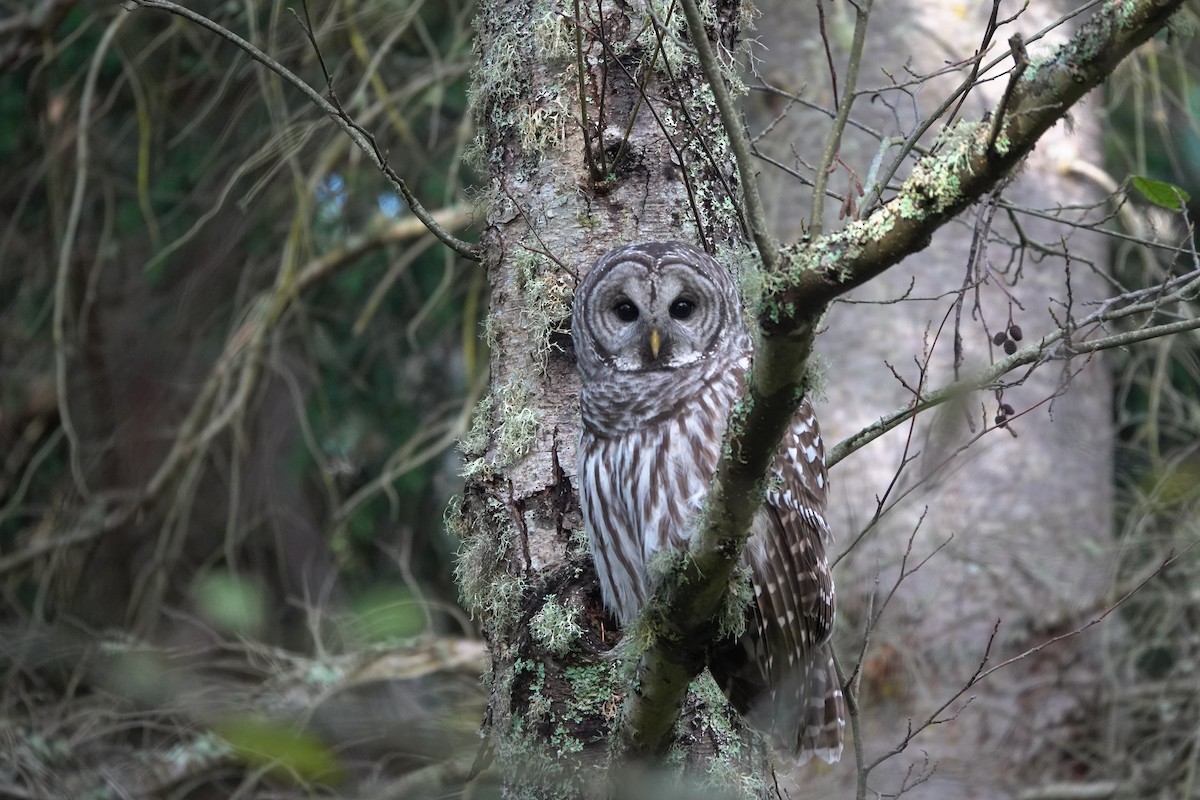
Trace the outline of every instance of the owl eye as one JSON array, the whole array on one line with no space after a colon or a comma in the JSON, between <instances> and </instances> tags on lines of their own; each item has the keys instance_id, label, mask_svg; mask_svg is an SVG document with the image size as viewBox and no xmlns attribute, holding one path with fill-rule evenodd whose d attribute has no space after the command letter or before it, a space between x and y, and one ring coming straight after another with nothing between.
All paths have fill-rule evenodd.
<instances>
[{"instance_id":1,"label":"owl eye","mask_svg":"<svg viewBox=\"0 0 1200 800\"><path fill-rule=\"evenodd\" d=\"M689 300L682 298L677 298L671 305L669 309L669 313L671 317L677 320L685 320L691 316L695 309L695 303Z\"/></svg>"},{"instance_id":2,"label":"owl eye","mask_svg":"<svg viewBox=\"0 0 1200 800\"><path fill-rule=\"evenodd\" d=\"M639 316L639 312L636 306L632 302L625 300L616 304L613 309L618 318L624 322L631 322L636 320Z\"/></svg>"}]
</instances>

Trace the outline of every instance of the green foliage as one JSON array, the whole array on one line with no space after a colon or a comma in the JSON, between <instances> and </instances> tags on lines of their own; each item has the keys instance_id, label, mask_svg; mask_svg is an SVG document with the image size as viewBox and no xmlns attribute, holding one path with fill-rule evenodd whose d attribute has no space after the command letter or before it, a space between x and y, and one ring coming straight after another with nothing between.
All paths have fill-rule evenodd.
<instances>
[{"instance_id":1,"label":"green foliage","mask_svg":"<svg viewBox=\"0 0 1200 800\"><path fill-rule=\"evenodd\" d=\"M303 608L317 583L352 590L403 583L395 558L379 558L379 548L401 547L423 597L452 601L452 543L440 520L458 468L449 454L482 358L465 364L464 303L478 305L483 283L465 279L478 269L416 239L384 236L410 215L372 165L349 152L345 134L227 41L168 13L74 3L61 22L0 77L0 156L7 166L0 201L5 220L0 288L0 447L8 460L0 473L0 558L30 542L36 521L55 509L48 531L72 530L136 502L136 539L154 558L134 558L119 537L100 537L87 582L75 579L73 558L38 561L4 577L10 594L51 617L64 610L102 628L136 618L149 626L166 605L193 610L219 630L277 641L307 638L303 614L275 612L278 607ZM362 116L384 147L404 154L404 175L431 209L453 204L470 178L461 168L470 42L468 7L455 2L411 6L363 0L335 7L309 4L317 40L346 111ZM216 4L200 10L325 91L316 53L288 10L276 4ZM62 296L62 385L58 379L53 309ZM91 107L79 105L93 63L98 63ZM171 468L145 498L146 483L165 463ZM57 394L64 393L71 420L59 420ZM89 159L77 176L76 155Z\"/></svg>"},{"instance_id":2,"label":"green foliage","mask_svg":"<svg viewBox=\"0 0 1200 800\"><path fill-rule=\"evenodd\" d=\"M1168 182L1155 180L1142 176L1131 176L1131 183L1145 199L1157 206L1174 211L1180 210L1190 199L1190 195L1183 189Z\"/></svg>"}]
</instances>

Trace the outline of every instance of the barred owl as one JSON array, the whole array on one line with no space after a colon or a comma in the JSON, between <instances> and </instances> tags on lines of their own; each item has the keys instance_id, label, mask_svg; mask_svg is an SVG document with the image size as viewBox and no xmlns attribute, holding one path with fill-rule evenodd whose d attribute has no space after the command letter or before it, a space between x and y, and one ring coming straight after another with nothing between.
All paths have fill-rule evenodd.
<instances>
[{"instance_id":1,"label":"barred owl","mask_svg":"<svg viewBox=\"0 0 1200 800\"><path fill-rule=\"evenodd\" d=\"M743 388L752 342L744 326L737 288L729 272L704 252L681 242L635 244L611 251L597 262L577 289L573 312L573 336L581 378L582 431L578 476L581 505L605 604L623 624L634 618L651 591L645 565L662 548L685 548L697 524L717 463L728 415ZM825 550L829 532L825 517L827 482L822 441L808 400L801 402L774 462L763 506L756 516L743 559L750 567L755 601L742 639L723 643L710 655L709 668L734 706L764 731L780 753L802 763L814 754L828 762L837 761L842 751L845 707L828 645L835 610L833 581Z\"/></svg>"}]
</instances>

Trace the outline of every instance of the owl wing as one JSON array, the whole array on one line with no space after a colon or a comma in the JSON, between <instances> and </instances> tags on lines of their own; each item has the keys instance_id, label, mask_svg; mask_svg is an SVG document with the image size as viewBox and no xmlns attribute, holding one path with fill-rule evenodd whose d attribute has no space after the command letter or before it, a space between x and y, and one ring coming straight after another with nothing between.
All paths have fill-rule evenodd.
<instances>
[{"instance_id":1,"label":"owl wing","mask_svg":"<svg viewBox=\"0 0 1200 800\"><path fill-rule=\"evenodd\" d=\"M814 754L829 762L840 757L846 711L827 642L832 632L835 607L833 580L825 551L830 532L824 516L827 502L827 482L822 441L811 407L803 402L772 466L772 480L747 549L755 597L746 634L712 663L712 672L735 706L768 735L778 750L802 762Z\"/></svg>"},{"instance_id":2,"label":"owl wing","mask_svg":"<svg viewBox=\"0 0 1200 800\"><path fill-rule=\"evenodd\" d=\"M828 485L822 437L810 404L805 400L797 411L772 467L771 481L764 502L763 524L756 524L755 534L762 538L764 557L754 566L756 588L760 578L764 589L755 591L758 597L769 596L769 608L759 604L761 612L775 611L774 619L789 646L788 660L801 653L811 653L828 640L832 632L835 610L834 586L826 552L831 533L825 518Z\"/></svg>"}]
</instances>

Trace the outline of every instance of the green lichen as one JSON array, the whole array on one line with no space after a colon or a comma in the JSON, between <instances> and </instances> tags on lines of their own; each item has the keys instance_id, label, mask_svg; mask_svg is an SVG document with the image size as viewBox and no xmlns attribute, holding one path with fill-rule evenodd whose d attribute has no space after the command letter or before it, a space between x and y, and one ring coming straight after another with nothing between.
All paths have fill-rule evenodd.
<instances>
[{"instance_id":1,"label":"green lichen","mask_svg":"<svg viewBox=\"0 0 1200 800\"><path fill-rule=\"evenodd\" d=\"M729 265L737 281L744 309L756 309L761 302L766 288L766 281L762 268L761 261L756 250L742 246L718 245L715 256L719 262ZM747 325L753 330L753 321L747 317Z\"/></svg>"},{"instance_id":2,"label":"green lichen","mask_svg":"<svg viewBox=\"0 0 1200 800\"><path fill-rule=\"evenodd\" d=\"M988 136L988 128L983 123L961 121L941 132L935 145L936 154L921 159L904 185L897 200L897 208L902 218L923 220L927 215L940 215L961 201L962 191L960 175L969 167L972 157L980 146L980 137Z\"/></svg>"},{"instance_id":3,"label":"green lichen","mask_svg":"<svg viewBox=\"0 0 1200 800\"><path fill-rule=\"evenodd\" d=\"M487 480L497 470L512 465L528 453L536 439L541 424L537 412L530 403L531 386L528 380L519 376L514 376L506 382L493 388L491 393L480 400L473 415L471 428L458 445L466 460L460 474L468 480Z\"/></svg>"},{"instance_id":4,"label":"green lichen","mask_svg":"<svg viewBox=\"0 0 1200 800\"><path fill-rule=\"evenodd\" d=\"M549 719L552 707L552 699L545 693L545 664L519 658L513 665L513 672L514 680L523 673L530 673L533 677L523 698L527 704L527 712L524 719L533 722L543 722Z\"/></svg>"},{"instance_id":5,"label":"green lichen","mask_svg":"<svg viewBox=\"0 0 1200 800\"><path fill-rule=\"evenodd\" d=\"M735 638L739 637L745 632L747 612L754 597L751 581L750 569L740 563L734 570L729 587L715 621L718 629L717 639Z\"/></svg>"},{"instance_id":6,"label":"green lichen","mask_svg":"<svg viewBox=\"0 0 1200 800\"><path fill-rule=\"evenodd\" d=\"M548 7L531 23L522 9L495 6L486 8L476 16L476 63L468 96L473 115L478 120L476 136L467 151L468 162L481 171L489 171L492 165L500 167L505 143L515 139L525 157L534 163L548 147L563 145L575 119L574 109L577 104L572 88L575 84L575 44L573 30L565 18ZM533 63L543 68L535 75L528 67ZM542 80L537 92L532 91L533 80Z\"/></svg>"},{"instance_id":7,"label":"green lichen","mask_svg":"<svg viewBox=\"0 0 1200 800\"><path fill-rule=\"evenodd\" d=\"M541 425L538 412L530 401L532 384L522 376L512 376L508 381L493 390L496 406L496 416L495 452L497 466L510 466L525 456L531 449Z\"/></svg>"},{"instance_id":8,"label":"green lichen","mask_svg":"<svg viewBox=\"0 0 1200 800\"><path fill-rule=\"evenodd\" d=\"M530 634L549 652L558 656L565 656L584 632L575 620L573 612L558 601L557 596L551 595L546 599L541 608L532 619L530 625Z\"/></svg>"},{"instance_id":9,"label":"green lichen","mask_svg":"<svg viewBox=\"0 0 1200 800\"><path fill-rule=\"evenodd\" d=\"M510 728L497 738L497 764L505 777L504 782L507 795L513 797L546 798L552 800L578 797L578 793L571 785L570 779L579 780L570 761L557 756L549 749L536 731L528 731L522 718L514 716Z\"/></svg>"},{"instance_id":10,"label":"green lichen","mask_svg":"<svg viewBox=\"0 0 1200 800\"><path fill-rule=\"evenodd\" d=\"M464 460L460 473L466 480L487 480L492 474L492 465L486 455L492 439L492 428L495 422L492 395L486 395L480 398L470 419L470 428L466 435L458 441L458 450L462 453Z\"/></svg>"},{"instance_id":11,"label":"green lichen","mask_svg":"<svg viewBox=\"0 0 1200 800\"><path fill-rule=\"evenodd\" d=\"M550 696L550 682L545 665L526 659L519 659L513 664L507 686L515 687L524 676L529 676L528 685L514 690L512 698L525 708L522 714L514 715L508 728L498 738L498 764L505 773L505 785L510 793L519 797L576 797L606 783L608 776L608 750L588 749L600 739L582 739L579 734L580 726L589 724L598 717L611 721L615 716L614 697L619 696L622 686L611 664L565 668L562 677L567 685L558 684L557 694L566 695L557 702ZM604 737L604 728L589 728L596 737Z\"/></svg>"},{"instance_id":12,"label":"green lichen","mask_svg":"<svg viewBox=\"0 0 1200 800\"><path fill-rule=\"evenodd\" d=\"M533 343L531 354L536 365L544 372L550 353L557 347L553 342L554 335L561 332L562 322L569 317L573 292L573 283L571 277L541 253L522 251L513 258L511 266L520 300L520 315L521 327L529 334L528 339Z\"/></svg>"},{"instance_id":13,"label":"green lichen","mask_svg":"<svg viewBox=\"0 0 1200 800\"><path fill-rule=\"evenodd\" d=\"M826 376L827 372L827 364L824 358L818 353L813 352L809 357L800 389L804 396L808 398L811 402L818 403L825 401L828 397ZM817 322L818 327L823 326L823 320Z\"/></svg>"},{"instance_id":14,"label":"green lichen","mask_svg":"<svg viewBox=\"0 0 1200 800\"><path fill-rule=\"evenodd\" d=\"M677 742L685 743L697 736L710 739L715 745L713 756L705 761L703 774L684 772L680 777L690 783L689 789L693 795L764 799L775 796L763 769L748 768L747 762L755 759L755 749L763 746L760 738L745 726L737 712L730 706L710 673L706 671L696 678L689 688L697 713L681 716L676 725L675 736L677 743L667 752L666 763L683 767L691 754Z\"/></svg>"},{"instance_id":15,"label":"green lichen","mask_svg":"<svg viewBox=\"0 0 1200 800\"><path fill-rule=\"evenodd\" d=\"M571 109L576 100L561 89L542 90L538 104L528 106L516 118L515 127L519 137L522 150L527 154L539 156L552 146L563 147L566 142L570 126L577 124Z\"/></svg>"},{"instance_id":16,"label":"green lichen","mask_svg":"<svg viewBox=\"0 0 1200 800\"><path fill-rule=\"evenodd\" d=\"M847 235L853 235L860 241L873 241L882 238L890 233L895 226L896 218L890 209L885 208L872 214L864 220L854 223L847 231Z\"/></svg>"},{"instance_id":17,"label":"green lichen","mask_svg":"<svg viewBox=\"0 0 1200 800\"><path fill-rule=\"evenodd\" d=\"M450 503L444 516L446 531L462 543L455 566L455 576L463 606L475 617L482 618L495 635L504 636L519 624L523 597L528 587L524 578L509 574L504 568L515 534L510 515L500 502L490 499L471 502L456 497Z\"/></svg>"},{"instance_id":18,"label":"green lichen","mask_svg":"<svg viewBox=\"0 0 1200 800\"><path fill-rule=\"evenodd\" d=\"M543 12L534 22L532 28L532 40L540 55L543 63L553 67L559 66L558 61L574 65L577 56L575 32L574 28L564 15L551 5L546 5Z\"/></svg>"},{"instance_id":19,"label":"green lichen","mask_svg":"<svg viewBox=\"0 0 1200 800\"><path fill-rule=\"evenodd\" d=\"M627 681L612 662L587 666L567 667L562 674L569 687L569 701L561 705L555 718L550 744L559 756L584 752L589 744L594 744L604 738L603 729L592 727L593 721L599 719L610 725L616 720L618 705L617 701L627 688ZM588 741L579 737L581 726L592 732Z\"/></svg>"},{"instance_id":20,"label":"green lichen","mask_svg":"<svg viewBox=\"0 0 1200 800\"><path fill-rule=\"evenodd\" d=\"M486 452L489 445L493 420L493 400L490 393L481 398L477 403L471 418L471 426L467 434L461 438L458 444L458 449L466 458L471 460L481 458Z\"/></svg>"},{"instance_id":21,"label":"green lichen","mask_svg":"<svg viewBox=\"0 0 1200 800\"><path fill-rule=\"evenodd\" d=\"M618 706L616 700L629 688L622 669L615 662L611 661L595 665L565 668L564 676L570 684L574 701L576 721L581 722L586 718L599 717L608 722L615 722Z\"/></svg>"},{"instance_id":22,"label":"green lichen","mask_svg":"<svg viewBox=\"0 0 1200 800\"><path fill-rule=\"evenodd\" d=\"M486 171L491 160L498 157L495 152L498 146L509 133L515 122L513 111L522 95L526 93L529 71L524 65L531 63L532 54L528 48L528 37L520 35L516 24L502 15L480 13L476 18L476 52L478 56L468 92L468 99L472 113L478 121L475 140L467 151L469 162L482 171Z\"/></svg>"},{"instance_id":23,"label":"green lichen","mask_svg":"<svg viewBox=\"0 0 1200 800\"><path fill-rule=\"evenodd\" d=\"M694 61L693 53L679 44L681 34L686 31L686 20L681 8L671 0L650 0L644 16L636 23L641 25L633 45L645 54L646 64L664 77L678 75ZM664 24L667 30L660 32L656 31L654 18ZM713 12L709 9L706 14L711 18Z\"/></svg>"},{"instance_id":24,"label":"green lichen","mask_svg":"<svg viewBox=\"0 0 1200 800\"><path fill-rule=\"evenodd\" d=\"M568 556L571 560L590 559L590 540L586 528L581 526L570 531L568 543Z\"/></svg>"},{"instance_id":25,"label":"green lichen","mask_svg":"<svg viewBox=\"0 0 1200 800\"><path fill-rule=\"evenodd\" d=\"M580 107L576 26L551 3L539 3L530 9L511 4L487 6L476 17L477 66L473 72L469 98L474 117L478 120L476 136L467 151L468 162L481 171L506 172L515 184L527 179L546 151L565 146L577 129ZM515 149L523 158L522 166L506 162Z\"/></svg>"},{"instance_id":26,"label":"green lichen","mask_svg":"<svg viewBox=\"0 0 1200 800\"><path fill-rule=\"evenodd\" d=\"M995 140L993 147L997 154L1001 156L1007 155L1011 148L1012 143L1007 133L1001 133Z\"/></svg>"}]
</instances>

